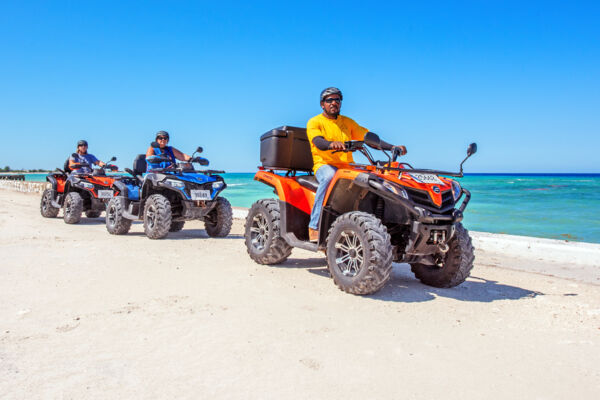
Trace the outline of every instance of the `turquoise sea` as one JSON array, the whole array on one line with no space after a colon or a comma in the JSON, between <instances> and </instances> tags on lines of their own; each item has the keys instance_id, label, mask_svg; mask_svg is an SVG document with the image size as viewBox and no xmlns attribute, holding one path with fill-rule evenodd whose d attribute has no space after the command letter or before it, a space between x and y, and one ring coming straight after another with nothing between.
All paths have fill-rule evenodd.
<instances>
[{"instance_id":1,"label":"turquoise sea","mask_svg":"<svg viewBox=\"0 0 600 400\"><path fill-rule=\"evenodd\" d=\"M464 223L467 228L471 230L587 242L600 243L600 174L470 174L457 180L472 193L472 198L466 210ZM223 175L228 185L224 194L235 207L250 207L255 200L274 196L271 188L253 180L254 173L229 173ZM27 180L36 181L45 181L45 174L27 174Z\"/></svg>"}]
</instances>

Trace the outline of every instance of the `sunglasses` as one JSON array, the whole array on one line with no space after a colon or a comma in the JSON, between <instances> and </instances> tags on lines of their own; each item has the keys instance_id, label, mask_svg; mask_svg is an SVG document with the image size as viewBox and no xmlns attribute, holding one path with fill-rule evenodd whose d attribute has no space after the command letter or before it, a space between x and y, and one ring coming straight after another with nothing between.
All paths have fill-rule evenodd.
<instances>
[{"instance_id":1,"label":"sunglasses","mask_svg":"<svg viewBox=\"0 0 600 400\"><path fill-rule=\"evenodd\" d=\"M157 140L168 140L168 137L164 136L159 136L158 135Z\"/></svg>"},{"instance_id":2,"label":"sunglasses","mask_svg":"<svg viewBox=\"0 0 600 400\"><path fill-rule=\"evenodd\" d=\"M80 145L77 146L79 147L88 147L88 145L82 144Z\"/></svg>"},{"instance_id":3,"label":"sunglasses","mask_svg":"<svg viewBox=\"0 0 600 400\"><path fill-rule=\"evenodd\" d=\"M331 103L336 102L341 105L342 99L338 98L331 98L329 99L325 99L324 102L329 104Z\"/></svg>"}]
</instances>

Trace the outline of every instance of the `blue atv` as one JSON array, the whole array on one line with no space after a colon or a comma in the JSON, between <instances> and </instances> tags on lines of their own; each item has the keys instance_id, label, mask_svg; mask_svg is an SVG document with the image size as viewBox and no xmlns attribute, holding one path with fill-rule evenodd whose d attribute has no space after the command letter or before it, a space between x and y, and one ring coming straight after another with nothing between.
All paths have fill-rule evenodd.
<instances>
[{"instance_id":1,"label":"blue atv","mask_svg":"<svg viewBox=\"0 0 600 400\"><path fill-rule=\"evenodd\" d=\"M133 176L114 181L114 187L118 194L109 201L106 210L106 226L109 233L118 235L127 234L133 220L143 220L145 234L151 239L160 239L166 237L169 232L176 232L182 230L186 221L195 219L204 221L207 234L212 237L224 237L229 234L232 224L232 209L228 200L218 195L228 186L219 174L225 171L203 170L195 170L192 163L197 163L206 167L209 163L207 159L194 155L203 151L199 146L188 163L174 163L164 168L158 168L147 171L146 158L144 154L138 155L134 161L133 169L124 169ZM171 159L163 154L152 156L152 163L171 163ZM153 141L152 147L159 146Z\"/></svg>"}]
</instances>

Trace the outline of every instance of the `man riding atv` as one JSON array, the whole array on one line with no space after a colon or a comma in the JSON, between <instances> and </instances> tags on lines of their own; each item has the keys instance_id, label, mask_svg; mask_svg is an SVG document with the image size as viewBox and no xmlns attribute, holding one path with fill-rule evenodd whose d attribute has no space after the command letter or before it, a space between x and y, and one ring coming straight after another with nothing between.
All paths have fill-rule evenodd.
<instances>
[{"instance_id":1,"label":"man riding atv","mask_svg":"<svg viewBox=\"0 0 600 400\"><path fill-rule=\"evenodd\" d=\"M322 209L323 201L329 185L334 176L337 169L336 165L353 163L352 152L344 152L344 142L352 140L363 141L365 134L369 132L366 128L360 126L353 120L340 114L341 104L343 98L342 93L338 88L330 87L323 90L320 95L320 104L323 112L309 120L307 124L307 132L314 164L313 169L316 178L319 184L315 196L314 206L311 214L309 226L309 241L317 241L319 236L318 225ZM394 151L396 147L381 140L382 149ZM397 151L401 155L406 154L406 146L396 146Z\"/></svg>"},{"instance_id":2,"label":"man riding atv","mask_svg":"<svg viewBox=\"0 0 600 400\"><path fill-rule=\"evenodd\" d=\"M169 139L169 133L161 130L157 132L155 139L158 144L158 147L154 147L150 146L147 150L146 154L147 170L166 168L174 164L177 160L186 161L190 161L192 157L171 146L167 146ZM162 161L157 158L162 155L166 155L172 161Z\"/></svg>"},{"instance_id":3,"label":"man riding atv","mask_svg":"<svg viewBox=\"0 0 600 400\"><path fill-rule=\"evenodd\" d=\"M92 173L91 165L97 165L101 167L106 165L105 163L99 160L93 155L87 152L88 148L88 142L85 140L79 140L77 144L77 152L72 154L69 158L68 166L71 171L77 173Z\"/></svg>"},{"instance_id":4,"label":"man riding atv","mask_svg":"<svg viewBox=\"0 0 600 400\"><path fill-rule=\"evenodd\" d=\"M453 287L465 281L473 267L474 254L471 238L461 222L471 194L456 181L447 177L463 178L463 163L478 150L474 142L467 147L467 156L461 163L459 172L415 168L406 162L399 162L398 157L406 152L405 146L392 146L350 119L339 115L341 93L336 88L329 88L322 93L321 102L324 113L310 120L307 129L283 125L260 136L260 160L262 164L254 179L272 187L277 199L269 198L256 201L249 210L245 226L245 242L249 256L258 263L270 265L285 262L294 247L312 251L325 251L328 270L336 285L345 292L362 295L375 293L391 278L392 262L407 263L420 282L436 287ZM349 153L359 151L367 160L366 164L356 164ZM388 159L376 160L368 148L376 150Z\"/></svg>"}]
</instances>

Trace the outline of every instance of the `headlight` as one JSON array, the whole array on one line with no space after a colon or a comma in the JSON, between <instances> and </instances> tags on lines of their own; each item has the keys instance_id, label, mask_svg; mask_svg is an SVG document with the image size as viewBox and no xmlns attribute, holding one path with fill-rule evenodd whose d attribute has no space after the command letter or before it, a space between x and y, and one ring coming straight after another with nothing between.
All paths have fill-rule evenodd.
<instances>
[{"instance_id":1,"label":"headlight","mask_svg":"<svg viewBox=\"0 0 600 400\"><path fill-rule=\"evenodd\" d=\"M212 187L213 189L217 190L221 189L224 185L224 182L220 181L215 181L217 182L213 182Z\"/></svg>"},{"instance_id":2,"label":"headlight","mask_svg":"<svg viewBox=\"0 0 600 400\"><path fill-rule=\"evenodd\" d=\"M171 179L167 179L165 182L172 187L176 188L181 189L185 188L185 183L181 181Z\"/></svg>"},{"instance_id":3,"label":"headlight","mask_svg":"<svg viewBox=\"0 0 600 400\"><path fill-rule=\"evenodd\" d=\"M91 183L87 182L81 182L81 185L85 188L89 189L93 189L94 187L95 186Z\"/></svg>"},{"instance_id":4,"label":"headlight","mask_svg":"<svg viewBox=\"0 0 600 400\"><path fill-rule=\"evenodd\" d=\"M406 192L402 187L394 185L386 181L385 180L382 184L387 190L408 200L408 196Z\"/></svg>"},{"instance_id":5,"label":"headlight","mask_svg":"<svg viewBox=\"0 0 600 400\"><path fill-rule=\"evenodd\" d=\"M452 181L452 189L453 197L455 201L458 200L458 199L462 193L462 191L461 187L459 183L455 181Z\"/></svg>"}]
</instances>

